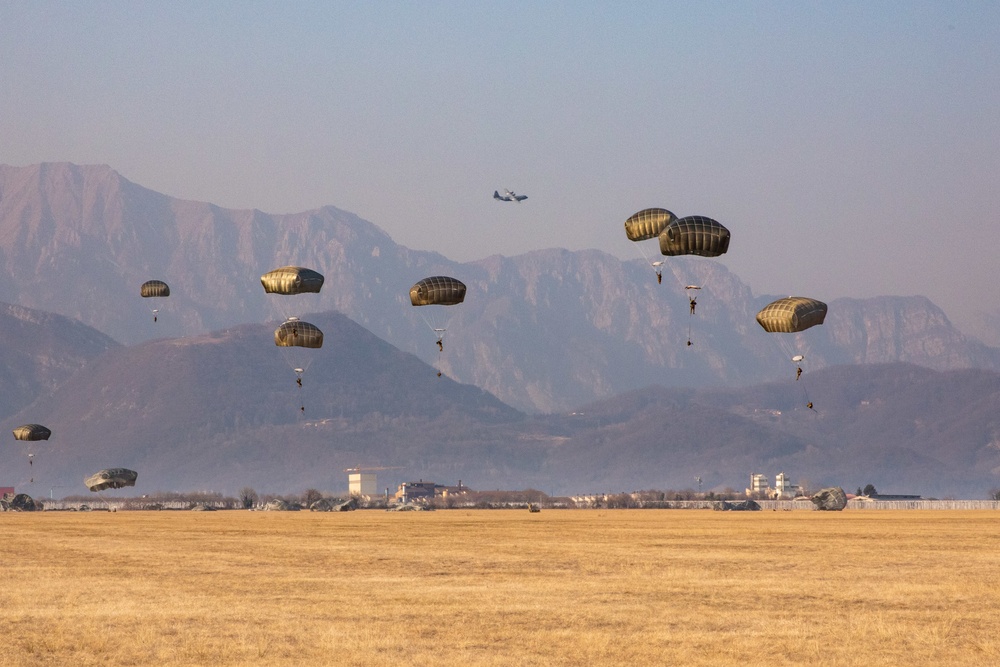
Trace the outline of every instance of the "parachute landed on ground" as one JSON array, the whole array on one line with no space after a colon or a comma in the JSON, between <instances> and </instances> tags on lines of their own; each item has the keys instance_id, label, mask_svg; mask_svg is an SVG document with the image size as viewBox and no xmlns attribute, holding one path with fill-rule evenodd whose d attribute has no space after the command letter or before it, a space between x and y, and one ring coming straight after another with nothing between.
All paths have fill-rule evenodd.
<instances>
[{"instance_id":1,"label":"parachute landed on ground","mask_svg":"<svg viewBox=\"0 0 1000 667\"><path fill-rule=\"evenodd\" d=\"M51 435L51 430L46 427L39 424L26 424L13 429L13 434L16 440L31 441L48 440Z\"/></svg>"},{"instance_id":2,"label":"parachute landed on ground","mask_svg":"<svg viewBox=\"0 0 1000 667\"><path fill-rule=\"evenodd\" d=\"M116 489L135 485L137 478L137 472L129 469L121 468L111 468L102 470L85 479L84 483L90 491L96 492L108 489Z\"/></svg>"},{"instance_id":3,"label":"parachute landed on ground","mask_svg":"<svg viewBox=\"0 0 1000 667\"><path fill-rule=\"evenodd\" d=\"M324 276L318 272L307 268L295 266L285 266L271 271L261 276L261 282L266 293L272 293L286 295L292 295L306 293L319 293L325 281Z\"/></svg>"},{"instance_id":4,"label":"parachute landed on ground","mask_svg":"<svg viewBox=\"0 0 1000 667\"><path fill-rule=\"evenodd\" d=\"M845 509L847 505L847 498L844 490L840 487L831 487L822 489L811 497L811 500L818 510L825 511L841 511Z\"/></svg>"}]
</instances>

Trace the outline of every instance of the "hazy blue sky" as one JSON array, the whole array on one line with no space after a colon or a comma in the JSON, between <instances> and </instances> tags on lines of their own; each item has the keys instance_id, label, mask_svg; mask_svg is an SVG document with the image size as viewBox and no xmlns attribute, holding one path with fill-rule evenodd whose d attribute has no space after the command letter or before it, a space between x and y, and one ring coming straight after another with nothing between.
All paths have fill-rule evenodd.
<instances>
[{"instance_id":1,"label":"hazy blue sky","mask_svg":"<svg viewBox=\"0 0 1000 667\"><path fill-rule=\"evenodd\" d=\"M624 219L651 205L714 217L731 228L733 245L721 260L758 294L802 294L828 300L843 296L928 295L964 330L977 333L980 311L1000 318L997 259L1000 234L1000 4L993 2L411 2L0 2L0 162L20 166L46 161L108 164L134 182L173 196L279 214L333 204L374 222L402 244L464 260L550 247L599 248L624 258L640 257L622 233ZM531 196L521 205L494 202L491 192L507 187Z\"/></svg>"}]
</instances>

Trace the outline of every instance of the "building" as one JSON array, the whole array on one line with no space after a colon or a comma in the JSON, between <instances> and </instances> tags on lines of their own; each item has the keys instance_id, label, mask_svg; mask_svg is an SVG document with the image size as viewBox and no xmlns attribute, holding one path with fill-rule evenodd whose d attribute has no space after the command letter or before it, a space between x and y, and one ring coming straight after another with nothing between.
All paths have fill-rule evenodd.
<instances>
[{"instance_id":1,"label":"building","mask_svg":"<svg viewBox=\"0 0 1000 667\"><path fill-rule=\"evenodd\" d=\"M750 485L746 490L746 495L749 497L765 497L768 493L770 486L769 480L766 475L759 473L753 473L750 477Z\"/></svg>"},{"instance_id":2,"label":"building","mask_svg":"<svg viewBox=\"0 0 1000 667\"><path fill-rule=\"evenodd\" d=\"M0 486L0 499L8 495L9 494L12 498L15 494L15 487L11 486Z\"/></svg>"},{"instance_id":3,"label":"building","mask_svg":"<svg viewBox=\"0 0 1000 667\"><path fill-rule=\"evenodd\" d=\"M449 486L435 485L435 497L447 498L450 496L459 496L468 494L471 490L466 486L463 485L461 480L458 480L457 486Z\"/></svg>"},{"instance_id":4,"label":"building","mask_svg":"<svg viewBox=\"0 0 1000 667\"><path fill-rule=\"evenodd\" d=\"M435 490L436 484L432 482L425 482L421 480L417 482L405 482L399 485L397 492L394 497L395 500L404 503L431 500L435 497Z\"/></svg>"},{"instance_id":5,"label":"building","mask_svg":"<svg viewBox=\"0 0 1000 667\"><path fill-rule=\"evenodd\" d=\"M372 472L351 472L349 475L349 496L366 496L370 497L378 494L377 474Z\"/></svg>"},{"instance_id":6,"label":"building","mask_svg":"<svg viewBox=\"0 0 1000 667\"><path fill-rule=\"evenodd\" d=\"M747 497L763 499L791 499L802 494L801 487L793 484L788 476L784 472L780 472L776 475L774 487L771 487L768 476L758 473L752 473L750 479L750 485L746 490Z\"/></svg>"},{"instance_id":7,"label":"building","mask_svg":"<svg viewBox=\"0 0 1000 667\"><path fill-rule=\"evenodd\" d=\"M784 472L780 472L775 479L775 486L772 495L773 499L790 499L802 495L802 491L800 486L792 484L791 480Z\"/></svg>"},{"instance_id":8,"label":"building","mask_svg":"<svg viewBox=\"0 0 1000 667\"><path fill-rule=\"evenodd\" d=\"M468 494L471 490L459 480L457 486L447 486L421 480L417 482L405 482L399 485L397 492L394 496L395 500L403 503L432 500L436 498L445 498Z\"/></svg>"}]
</instances>

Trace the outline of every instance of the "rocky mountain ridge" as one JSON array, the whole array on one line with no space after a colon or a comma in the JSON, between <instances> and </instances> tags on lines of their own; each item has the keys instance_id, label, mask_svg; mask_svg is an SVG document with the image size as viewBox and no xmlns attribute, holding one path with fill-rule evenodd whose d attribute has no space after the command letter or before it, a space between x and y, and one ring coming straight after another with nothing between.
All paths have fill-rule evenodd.
<instances>
[{"instance_id":1,"label":"rocky mountain ridge","mask_svg":"<svg viewBox=\"0 0 1000 667\"><path fill-rule=\"evenodd\" d=\"M793 337L767 336L752 317L772 296L756 295L719 261L685 257L669 259L661 286L643 261L623 261L602 251L541 250L514 257L491 256L461 264L430 251L411 250L397 244L376 226L333 206L287 216L225 209L205 203L177 200L136 185L106 166L44 164L21 168L0 166L0 300L74 317L128 345L163 337L191 336L244 323L265 322L308 311L339 311L405 352L411 352L461 382L473 384L526 412L557 412L655 383L675 387L742 386L784 378L792 369L791 354L805 353L808 371L837 364L911 362L939 370L962 368L1000 369L1000 352L956 331L939 308L922 296L832 300L826 324ZM285 264L301 264L323 272L327 280L321 295L284 298L264 294L258 279L263 272ZM406 292L418 279L435 274L454 275L470 287L464 304L450 308L411 308ZM150 277L168 281L173 294L154 305L138 296L139 285ZM696 316L690 317L684 284L703 284ZM446 326L445 351L439 355L431 328ZM160 308L155 324L149 310Z\"/></svg>"}]
</instances>

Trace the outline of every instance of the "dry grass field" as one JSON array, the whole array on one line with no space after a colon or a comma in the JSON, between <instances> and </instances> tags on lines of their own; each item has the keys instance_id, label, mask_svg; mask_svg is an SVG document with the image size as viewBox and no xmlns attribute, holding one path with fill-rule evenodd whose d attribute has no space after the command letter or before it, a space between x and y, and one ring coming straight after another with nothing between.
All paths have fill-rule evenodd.
<instances>
[{"instance_id":1,"label":"dry grass field","mask_svg":"<svg viewBox=\"0 0 1000 667\"><path fill-rule=\"evenodd\" d=\"M992 512L905 511L729 513L675 510L451 511L420 513L353 512L349 513L159 512L0 514L3 560L0 570L0 666L38 665L802 665L1000 665L1000 515Z\"/></svg>"}]
</instances>

